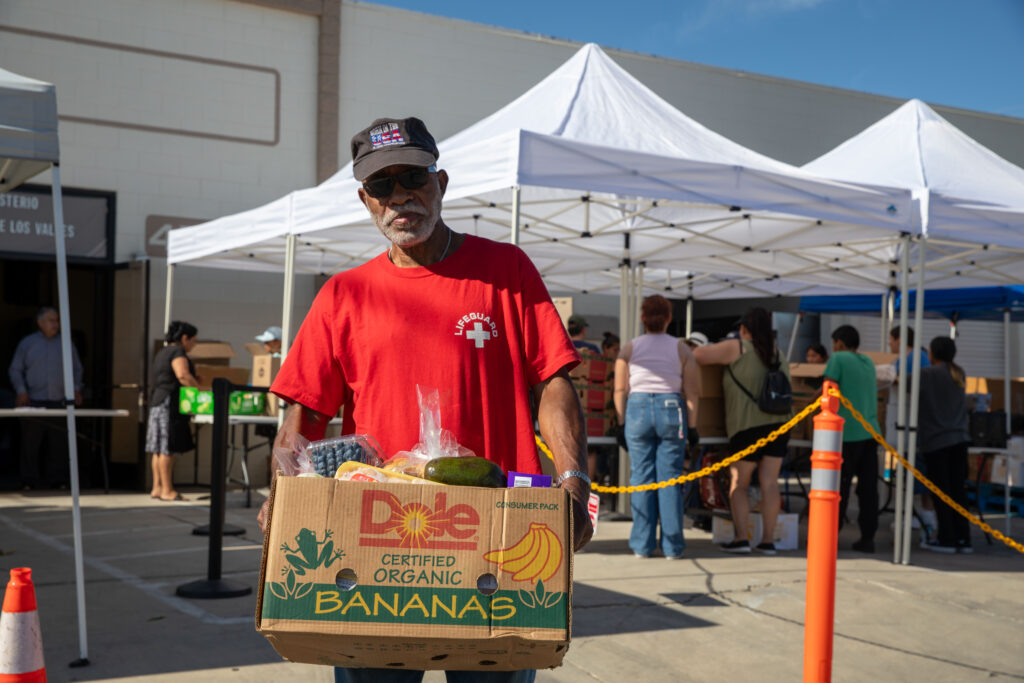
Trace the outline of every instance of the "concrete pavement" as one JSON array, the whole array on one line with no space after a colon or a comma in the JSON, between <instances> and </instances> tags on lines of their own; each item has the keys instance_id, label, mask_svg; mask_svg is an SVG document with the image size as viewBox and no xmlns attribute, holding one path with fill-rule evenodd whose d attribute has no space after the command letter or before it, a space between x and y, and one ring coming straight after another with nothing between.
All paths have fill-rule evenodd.
<instances>
[{"instance_id":1,"label":"concrete pavement","mask_svg":"<svg viewBox=\"0 0 1024 683\"><path fill-rule=\"evenodd\" d=\"M0 569L4 578L12 566L31 566L36 586L48 676L50 681L332 681L330 669L283 662L254 627L255 595L225 600L185 600L174 596L175 586L206 576L207 538L191 535L191 528L208 520L209 508L194 490L188 502L161 503L141 494L86 493L82 499L90 667L71 669L67 665L79 652L69 495L0 493ZM539 672L538 681L790 681L801 679L806 561L802 549L773 557L728 555L719 551L705 531L688 529L686 560L634 558L626 544L630 523L601 521L595 541L575 559L574 640L562 668ZM867 556L847 550L857 531L847 526L840 540L833 681L923 681L930 683L1024 679L1024 556L1000 544L989 546L977 531L974 555L938 555L915 549L911 567L891 564L891 534L880 532L877 555ZM262 542L253 508L245 509L243 493L229 493L227 522L244 527L245 535L224 538L223 576L256 587ZM1014 519L1013 537L1024 539L1024 520ZM428 673L425 681L443 681L440 673ZM1002 530L1002 518L993 515L989 521ZM803 547L806 522L800 527ZM881 518L885 530L891 517Z\"/></svg>"}]
</instances>

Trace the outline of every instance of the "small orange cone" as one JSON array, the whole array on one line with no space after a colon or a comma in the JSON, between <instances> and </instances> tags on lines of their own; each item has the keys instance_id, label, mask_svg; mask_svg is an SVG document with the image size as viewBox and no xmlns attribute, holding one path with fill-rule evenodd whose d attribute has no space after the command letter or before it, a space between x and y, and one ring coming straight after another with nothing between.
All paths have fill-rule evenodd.
<instances>
[{"instance_id":1,"label":"small orange cone","mask_svg":"<svg viewBox=\"0 0 1024 683\"><path fill-rule=\"evenodd\" d=\"M31 568L12 568L0 615L0 683L45 683L46 679L41 637L34 586L31 579Z\"/></svg>"}]
</instances>

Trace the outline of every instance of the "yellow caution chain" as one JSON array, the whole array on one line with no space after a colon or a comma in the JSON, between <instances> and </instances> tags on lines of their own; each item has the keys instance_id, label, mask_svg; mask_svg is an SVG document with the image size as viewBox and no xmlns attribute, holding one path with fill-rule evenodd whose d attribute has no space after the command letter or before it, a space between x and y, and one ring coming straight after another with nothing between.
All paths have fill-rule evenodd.
<instances>
[{"instance_id":1,"label":"yellow caution chain","mask_svg":"<svg viewBox=\"0 0 1024 683\"><path fill-rule=\"evenodd\" d=\"M597 492L606 493L628 493L642 491L650 491L689 482L711 474L753 453L792 429L820 406L821 397L813 402L779 428L766 436L757 440L754 444L714 464L695 472L677 477L666 481L635 486L603 486L591 483L591 488ZM548 447L539 436L535 435L537 446L548 458L554 460L553 455Z\"/></svg>"},{"instance_id":2,"label":"yellow caution chain","mask_svg":"<svg viewBox=\"0 0 1024 683\"><path fill-rule=\"evenodd\" d=\"M592 483L590 488L601 493L629 493L641 491L651 491L692 481L711 474L754 453L790 430L819 408L822 399L819 397L779 428L747 448L703 469L665 481L635 486L603 486ZM831 390L828 395L837 397L853 416L880 445L926 487L951 508L987 533L1020 553L1024 553L1024 546L996 530L958 504L915 468L890 445L884 439L838 390ZM554 460L553 454L539 435L535 435L537 446L549 459Z\"/></svg>"},{"instance_id":3,"label":"yellow caution chain","mask_svg":"<svg viewBox=\"0 0 1024 683\"><path fill-rule=\"evenodd\" d=\"M1024 546L994 529L979 518L971 514L964 508L953 500L907 461L896 452L872 426L852 405L848 399L843 396L837 391L833 390L830 395L837 397L853 416L888 453L895 458L927 488L952 509L988 534L994 537L1019 552L1024 553Z\"/></svg>"}]
</instances>

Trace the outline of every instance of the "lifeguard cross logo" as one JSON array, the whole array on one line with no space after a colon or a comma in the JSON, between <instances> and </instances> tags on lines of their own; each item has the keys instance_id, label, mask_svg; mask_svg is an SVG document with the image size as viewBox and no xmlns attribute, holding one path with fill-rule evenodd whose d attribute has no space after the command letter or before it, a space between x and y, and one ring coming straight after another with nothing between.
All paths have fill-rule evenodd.
<instances>
[{"instance_id":1,"label":"lifeguard cross logo","mask_svg":"<svg viewBox=\"0 0 1024 683\"><path fill-rule=\"evenodd\" d=\"M370 131L371 146L375 149L385 146L404 143L405 141L401 133L398 128L398 124L394 122L390 122L374 128Z\"/></svg>"},{"instance_id":2,"label":"lifeguard cross logo","mask_svg":"<svg viewBox=\"0 0 1024 683\"><path fill-rule=\"evenodd\" d=\"M449 550L477 550L476 536L480 522L479 515L475 509L467 504L458 504L448 507L446 493L440 492L435 495L433 506L417 500L404 504L393 492L369 489L363 491L360 525L359 546ZM417 497L422 493L418 490L413 492Z\"/></svg>"},{"instance_id":3,"label":"lifeguard cross logo","mask_svg":"<svg viewBox=\"0 0 1024 683\"><path fill-rule=\"evenodd\" d=\"M482 313L470 313L463 316L457 321L455 335L464 337L474 342L475 348L483 348L487 340L499 337L496 323L492 321L490 317Z\"/></svg>"}]
</instances>

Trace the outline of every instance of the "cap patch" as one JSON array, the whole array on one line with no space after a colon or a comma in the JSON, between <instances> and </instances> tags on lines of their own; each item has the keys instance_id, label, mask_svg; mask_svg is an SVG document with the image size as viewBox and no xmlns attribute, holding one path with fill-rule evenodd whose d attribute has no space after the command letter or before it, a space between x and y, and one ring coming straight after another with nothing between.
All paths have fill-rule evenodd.
<instances>
[{"instance_id":1,"label":"cap patch","mask_svg":"<svg viewBox=\"0 0 1024 683\"><path fill-rule=\"evenodd\" d=\"M386 146L398 144L404 144L405 140L402 135L396 122L389 122L376 127L372 129L369 134L372 147L375 150Z\"/></svg>"}]
</instances>

